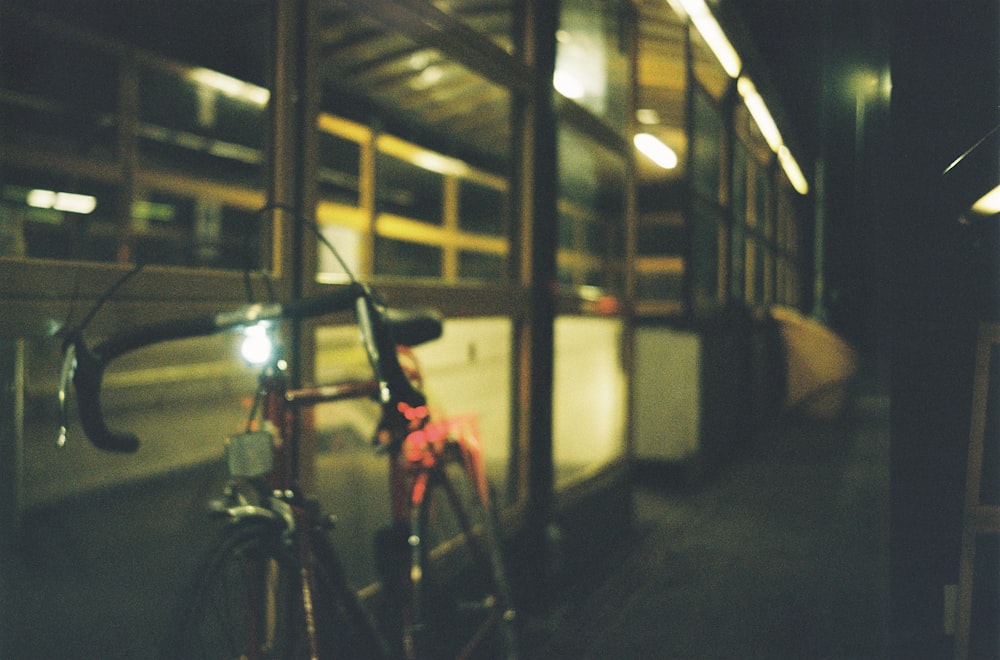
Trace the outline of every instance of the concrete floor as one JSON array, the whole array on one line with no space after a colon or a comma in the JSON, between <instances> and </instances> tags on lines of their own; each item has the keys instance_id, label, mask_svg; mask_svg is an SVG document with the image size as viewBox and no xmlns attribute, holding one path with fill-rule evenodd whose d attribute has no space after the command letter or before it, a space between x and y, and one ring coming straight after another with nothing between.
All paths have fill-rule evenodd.
<instances>
[{"instance_id":1,"label":"concrete floor","mask_svg":"<svg viewBox=\"0 0 1000 660\"><path fill-rule=\"evenodd\" d=\"M860 397L851 415L834 423L785 418L750 443L744 452L694 486L680 487L668 470L638 469L634 498L636 533L592 565L589 577L575 580L560 597L558 606L528 629L533 658L697 659L724 658L810 659L829 658L860 659L889 657L888 613L889 463L888 398L870 394Z\"/></svg>"},{"instance_id":2,"label":"concrete floor","mask_svg":"<svg viewBox=\"0 0 1000 660\"><path fill-rule=\"evenodd\" d=\"M817 422L788 417L745 445L746 449L694 485L681 486L666 469L637 469L634 497L634 532L568 582L547 611L527 613L525 624L529 658L770 658L888 658L888 399L870 394L859 399L853 414L838 422ZM25 523L6 609L7 647L19 658L147 658L161 639L164 619L206 542L203 501L216 491L217 474L208 466L201 472L138 487L114 490L81 500L69 508L40 511ZM177 492L186 495L178 510Z\"/></svg>"}]
</instances>

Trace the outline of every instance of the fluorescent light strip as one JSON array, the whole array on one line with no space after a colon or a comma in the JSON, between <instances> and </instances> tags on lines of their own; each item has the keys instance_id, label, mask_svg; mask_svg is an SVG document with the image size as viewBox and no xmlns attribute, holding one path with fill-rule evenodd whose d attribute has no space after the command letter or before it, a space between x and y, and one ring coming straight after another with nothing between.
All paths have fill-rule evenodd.
<instances>
[{"instance_id":1,"label":"fluorescent light strip","mask_svg":"<svg viewBox=\"0 0 1000 660\"><path fill-rule=\"evenodd\" d=\"M980 198L972 207L972 211L984 215L991 215L1000 213L1000 184Z\"/></svg>"},{"instance_id":2,"label":"fluorescent light strip","mask_svg":"<svg viewBox=\"0 0 1000 660\"><path fill-rule=\"evenodd\" d=\"M728 75L732 78L738 77L742 69L742 62L739 55L726 36L715 18L703 0L680 0L681 6L716 57Z\"/></svg>"},{"instance_id":3,"label":"fluorescent light strip","mask_svg":"<svg viewBox=\"0 0 1000 660\"><path fill-rule=\"evenodd\" d=\"M51 209L64 212L69 212L81 214L90 214L95 210L97 201L93 196L40 189L33 189L27 194L26 203L31 207L43 209Z\"/></svg>"},{"instance_id":4,"label":"fluorescent light strip","mask_svg":"<svg viewBox=\"0 0 1000 660\"><path fill-rule=\"evenodd\" d=\"M784 171L795 190L800 194L804 195L808 193L809 189L808 183L799 166L796 160L792 155L790 151L785 145L781 145L777 152L779 163Z\"/></svg>"},{"instance_id":5,"label":"fluorescent light strip","mask_svg":"<svg viewBox=\"0 0 1000 660\"><path fill-rule=\"evenodd\" d=\"M757 90L753 82L746 76L741 76L737 82L737 89L751 115L771 149L776 153L784 143L779 130L763 99Z\"/></svg>"},{"instance_id":6,"label":"fluorescent light strip","mask_svg":"<svg viewBox=\"0 0 1000 660\"><path fill-rule=\"evenodd\" d=\"M753 83L747 76L741 76L737 82L737 90L743 99L746 106L769 146L777 155L780 164L796 191L803 195L807 194L809 189L808 183L795 159L783 141L781 134L766 104Z\"/></svg>"},{"instance_id":7,"label":"fluorescent light strip","mask_svg":"<svg viewBox=\"0 0 1000 660\"><path fill-rule=\"evenodd\" d=\"M796 191L804 195L809 191L808 184L798 164L784 143L780 132L766 104L753 83L747 76L741 76L742 66L741 59L708 7L704 0L665 0L681 18L687 16L706 42L728 75L737 80L737 89L750 113L769 146L777 155L779 162Z\"/></svg>"},{"instance_id":8,"label":"fluorescent light strip","mask_svg":"<svg viewBox=\"0 0 1000 660\"><path fill-rule=\"evenodd\" d=\"M268 89L261 87L206 68L193 68L188 73L188 78L197 83L204 85L230 97L248 102L259 107L265 107L269 101L270 93Z\"/></svg>"},{"instance_id":9,"label":"fluorescent light strip","mask_svg":"<svg viewBox=\"0 0 1000 660\"><path fill-rule=\"evenodd\" d=\"M639 133L634 136L633 141L638 150L645 155L662 168L669 170L675 168L678 163L678 158L675 152L668 146L654 136L648 133Z\"/></svg>"}]
</instances>

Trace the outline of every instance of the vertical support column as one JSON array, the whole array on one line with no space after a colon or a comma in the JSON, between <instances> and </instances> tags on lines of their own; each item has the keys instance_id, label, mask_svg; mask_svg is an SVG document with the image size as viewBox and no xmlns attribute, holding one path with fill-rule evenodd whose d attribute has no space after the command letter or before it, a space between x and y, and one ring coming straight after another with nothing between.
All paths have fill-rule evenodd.
<instances>
[{"instance_id":1,"label":"vertical support column","mask_svg":"<svg viewBox=\"0 0 1000 660\"><path fill-rule=\"evenodd\" d=\"M20 526L21 492L23 461L24 379L24 339L5 340L0 341L0 530L0 589L0 612L6 613L0 619L0 657L11 657L18 611L13 600L18 591L14 582L15 578L14 543Z\"/></svg>"},{"instance_id":2,"label":"vertical support column","mask_svg":"<svg viewBox=\"0 0 1000 660\"><path fill-rule=\"evenodd\" d=\"M294 300L309 294L309 289L315 285L316 259L316 240L311 231L307 231L307 223L313 222L315 207L315 178L318 156L316 136L319 100L316 66L314 30L318 24L315 0L282 0L276 4L274 33L272 93L270 109L271 131L271 166L268 193L275 238L275 270L281 284L279 296L284 300ZM291 381L294 388L310 377L314 366L314 343L311 334L303 330L307 323L297 320L291 323L285 341L288 348ZM295 426L300 434L299 455L293 458L296 472L306 490L312 484L314 449L308 441L301 418Z\"/></svg>"},{"instance_id":3,"label":"vertical support column","mask_svg":"<svg viewBox=\"0 0 1000 660\"><path fill-rule=\"evenodd\" d=\"M559 23L560 2L553 0L524 0L517 15L524 16L522 45L524 62L532 68L531 96L518 105L516 134L520 138L519 171L516 181L521 253L517 268L520 283L528 292L528 312L518 327L517 342L518 396L517 401L520 459L526 472L521 492L527 503L525 556L532 559L526 563L527 606L537 603L546 598L549 581L547 536L554 503L553 430L552 426L554 329L557 284L556 263L558 158L557 153L557 129L552 86L556 52L555 34Z\"/></svg>"}]
</instances>

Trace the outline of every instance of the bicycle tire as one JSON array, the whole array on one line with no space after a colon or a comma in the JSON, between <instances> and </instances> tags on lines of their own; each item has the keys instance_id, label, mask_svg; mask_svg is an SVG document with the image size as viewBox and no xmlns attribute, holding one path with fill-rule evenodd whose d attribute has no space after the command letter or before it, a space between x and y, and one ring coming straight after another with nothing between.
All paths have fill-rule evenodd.
<instances>
[{"instance_id":1,"label":"bicycle tire","mask_svg":"<svg viewBox=\"0 0 1000 660\"><path fill-rule=\"evenodd\" d=\"M421 660L445 658L492 658L513 659L518 657L517 623L495 516L491 508L485 507L477 494L474 481L459 457L444 460L428 476L426 494L411 513L410 545L411 557L407 594L409 601L404 607L404 657Z\"/></svg>"},{"instance_id":2,"label":"bicycle tire","mask_svg":"<svg viewBox=\"0 0 1000 660\"><path fill-rule=\"evenodd\" d=\"M301 562L297 550L287 543L280 529L269 523L250 522L230 526L217 546L209 554L196 576L191 595L184 603L180 622L166 645L165 657L212 660L242 658L294 660L313 657L305 632L305 618L301 588ZM316 560L312 562L316 575L312 606L319 647L318 657L384 658L353 593L334 576L342 573L339 565L329 565L335 558L325 556L325 540L316 532L312 536Z\"/></svg>"}]
</instances>

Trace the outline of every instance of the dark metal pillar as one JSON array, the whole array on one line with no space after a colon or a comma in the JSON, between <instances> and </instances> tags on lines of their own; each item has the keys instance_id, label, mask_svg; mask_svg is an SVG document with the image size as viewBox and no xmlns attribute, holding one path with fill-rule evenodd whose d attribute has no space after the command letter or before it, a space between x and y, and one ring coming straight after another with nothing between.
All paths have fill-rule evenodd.
<instances>
[{"instance_id":1,"label":"dark metal pillar","mask_svg":"<svg viewBox=\"0 0 1000 660\"><path fill-rule=\"evenodd\" d=\"M0 657L12 657L14 633L18 615L18 609L14 600L18 590L14 582L17 577L14 568L17 564L14 557L15 543L20 527L21 492L23 461L24 381L24 339L5 340L0 341L0 614L0 646Z\"/></svg>"},{"instance_id":2,"label":"dark metal pillar","mask_svg":"<svg viewBox=\"0 0 1000 660\"><path fill-rule=\"evenodd\" d=\"M520 147L519 172L516 178L519 195L520 244L519 279L528 292L528 312L519 326L517 341L519 387L517 405L525 474L522 491L526 501L524 564L527 606L543 601L548 595L548 529L552 519L554 499L553 435L552 422L554 331L557 284L556 258L558 173L557 127L552 84L555 62L560 3L554 0L524 0L519 13L523 18L522 59L532 70L531 92L516 108Z\"/></svg>"}]
</instances>

